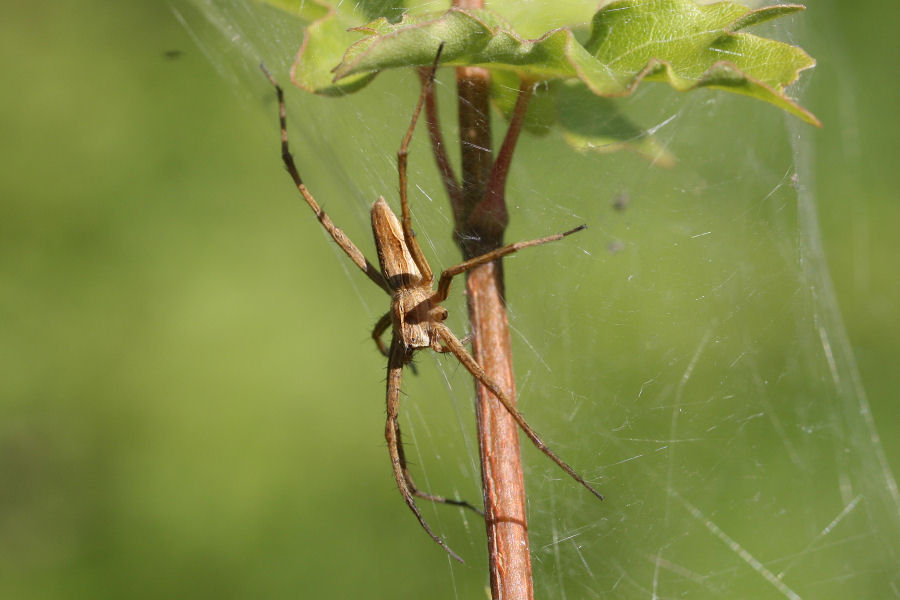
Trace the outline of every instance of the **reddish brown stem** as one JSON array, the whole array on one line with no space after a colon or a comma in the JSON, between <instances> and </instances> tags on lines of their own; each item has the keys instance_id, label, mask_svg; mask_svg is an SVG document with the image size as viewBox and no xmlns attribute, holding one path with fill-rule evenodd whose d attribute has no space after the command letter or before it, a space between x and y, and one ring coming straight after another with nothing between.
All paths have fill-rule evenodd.
<instances>
[{"instance_id":1,"label":"reddish brown stem","mask_svg":"<svg viewBox=\"0 0 900 600\"><path fill-rule=\"evenodd\" d=\"M493 165L490 113L490 76L488 70L477 67L461 67L456 69L457 83L459 129L461 152L461 208L455 226L455 238L460 244L465 259L482 254L502 245L502 231L492 227L489 232L473 231L469 224L469 217L484 198Z\"/></svg>"},{"instance_id":2,"label":"reddish brown stem","mask_svg":"<svg viewBox=\"0 0 900 600\"><path fill-rule=\"evenodd\" d=\"M533 600L533 589L526 515L526 500L516 422L502 405L483 385L476 384L477 416L492 599ZM457 82L459 101L459 123L462 159L462 210L456 224L457 240L466 259L502 246L505 223L490 222L485 219L471 220L472 212L485 201L492 177L493 166L489 105L490 76L486 70L474 67L457 68ZM467 275L467 293L470 322L473 335L473 357L514 402L515 390L509 329L505 305L502 262L496 261L472 269ZM517 135L516 131L507 150L506 171ZM507 177L505 171L498 181L501 187ZM494 201L503 203L502 189Z\"/></svg>"},{"instance_id":3,"label":"reddish brown stem","mask_svg":"<svg viewBox=\"0 0 900 600\"><path fill-rule=\"evenodd\" d=\"M514 151L526 117L528 105L534 89L534 83L523 79L521 84L509 126L502 145L492 168L487 188L481 201L474 209L468 217L468 223L473 229L482 230L497 228L501 237L503 232L508 224L508 215L505 202L505 189Z\"/></svg>"},{"instance_id":4,"label":"reddish brown stem","mask_svg":"<svg viewBox=\"0 0 900 600\"><path fill-rule=\"evenodd\" d=\"M498 400L482 385L477 384L477 415L481 461L485 519L488 545L491 593L494 600L510 598L532 600L533 592L524 482L516 423ZM467 277L467 287L470 319L474 334L473 355L486 372L514 400L516 392L512 368L509 330L503 294L503 264L497 261L475 269Z\"/></svg>"},{"instance_id":5,"label":"reddish brown stem","mask_svg":"<svg viewBox=\"0 0 900 600\"><path fill-rule=\"evenodd\" d=\"M476 383L478 429L488 550L491 593L494 600L533 600L533 586L526 514L526 499L516 423L500 402L482 385ZM512 153L522 123L506 137L497 166L493 162L489 106L490 76L487 70L475 66L456 69L457 82L462 174L459 205L455 208L455 237L466 260L502 246L507 219L503 193ZM474 358L484 369L488 377L498 384L514 403L516 398L508 320L504 299L503 263L496 261L472 269L467 276L467 294ZM455 7L466 9L483 8L484 0L452 0ZM488 199L492 208L484 217L472 220L472 213ZM520 97L523 117L527 100Z\"/></svg>"}]
</instances>

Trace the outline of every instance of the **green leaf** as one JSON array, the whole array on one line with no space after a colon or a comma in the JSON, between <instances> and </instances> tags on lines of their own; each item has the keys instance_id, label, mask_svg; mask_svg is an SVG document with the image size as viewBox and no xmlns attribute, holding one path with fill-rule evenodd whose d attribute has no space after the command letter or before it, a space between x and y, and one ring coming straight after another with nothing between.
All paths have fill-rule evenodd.
<instances>
[{"instance_id":1,"label":"green leaf","mask_svg":"<svg viewBox=\"0 0 900 600\"><path fill-rule=\"evenodd\" d=\"M341 63L335 70L335 81L362 72L371 72L389 68L430 65L440 44L445 44L440 63L456 66L479 65L495 70L508 70L533 80L576 77L577 73L566 57L565 46L572 33L565 29L553 31L538 40L525 40L519 37L499 15L486 10L467 11L452 9L443 13L410 16L406 15L400 22L392 24L382 19L358 29L370 35L349 47Z\"/></svg>"},{"instance_id":2,"label":"green leaf","mask_svg":"<svg viewBox=\"0 0 900 600\"><path fill-rule=\"evenodd\" d=\"M774 18L805 10L801 5L779 5L753 10L727 1L703 6L686 0L622 0L608 5L595 14L590 38L584 48L600 63L607 67L625 87L623 93L629 93L642 79L667 82L680 92L702 87L710 87L751 96L771 103L812 124L821 125L814 116L785 95L784 87L796 81L801 71L815 65L815 61L800 48L738 31ZM605 88L595 92L606 96L609 90ZM641 43L634 43L639 35Z\"/></svg>"},{"instance_id":3,"label":"green leaf","mask_svg":"<svg viewBox=\"0 0 900 600\"><path fill-rule=\"evenodd\" d=\"M259 0L264 4L268 4L302 20L312 21L304 30L303 40L291 74L292 83L305 90L327 96L338 96L353 92L367 85L377 73L360 73L347 78L339 84L334 83L333 69L341 60L348 46L359 40L361 35L351 29L372 16L369 11L382 8L383 2L373 9L372 2L340 3L337 8L322 0Z\"/></svg>"},{"instance_id":4,"label":"green leaf","mask_svg":"<svg viewBox=\"0 0 900 600\"><path fill-rule=\"evenodd\" d=\"M560 82L560 89L556 96L558 115L558 124L569 144L583 152L591 151L606 153L624 149L638 153L659 166L670 167L675 164L675 157L645 128L633 122L619 110L620 99L608 98L594 95L580 82Z\"/></svg>"},{"instance_id":5,"label":"green leaf","mask_svg":"<svg viewBox=\"0 0 900 600\"><path fill-rule=\"evenodd\" d=\"M569 28L554 29L535 39L524 39L498 15L486 10L468 11L453 9L440 14L406 15L397 23L381 18L355 30L366 37L350 45L336 69L328 88L361 88L359 76L386 69L429 65L442 41L445 45L440 63L450 65L480 65L495 71L510 71L528 80L579 79L597 96L628 96L642 80L666 82L681 92L705 86L746 95L772 103L810 123L819 124L814 116L785 95L784 88L816 62L798 47L742 32L746 27L802 10L800 5L781 5L753 10L730 1L701 6L689 0L622 0L606 5L594 14L589 40L582 46ZM297 71L318 69L318 65L298 63Z\"/></svg>"}]
</instances>

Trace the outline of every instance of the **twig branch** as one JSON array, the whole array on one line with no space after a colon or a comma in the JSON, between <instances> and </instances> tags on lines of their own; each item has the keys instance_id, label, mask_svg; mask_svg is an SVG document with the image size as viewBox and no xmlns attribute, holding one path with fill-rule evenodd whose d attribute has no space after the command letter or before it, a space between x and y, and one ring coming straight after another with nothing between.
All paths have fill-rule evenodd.
<instances>
[{"instance_id":1,"label":"twig branch","mask_svg":"<svg viewBox=\"0 0 900 600\"><path fill-rule=\"evenodd\" d=\"M499 228L500 237L508 224L508 215L505 202L505 188L513 154L526 117L529 101L533 94L534 85L531 81L523 80L521 84L509 126L500 150L493 165L488 184L481 202L473 209L468 218L468 223L471 227L481 230L492 228Z\"/></svg>"},{"instance_id":2,"label":"twig branch","mask_svg":"<svg viewBox=\"0 0 900 600\"><path fill-rule=\"evenodd\" d=\"M533 600L533 588L526 514L526 499L516 423L504 407L484 386L476 384L477 415L486 529L487 533L491 594L495 600ZM487 70L476 67L462 67L456 69L462 173L459 205L455 208L455 237L466 260L502 246L506 220L506 211L503 191L513 150L521 125L508 133L495 165L492 154L489 97L490 76ZM506 312L502 263L497 261L473 268L467 275L467 295L471 330L473 334L473 356L491 378L515 401L515 389L508 319ZM462 8L482 8L482 0L454 0L454 6ZM520 96L522 118L528 98ZM475 211L481 212L481 218L472 218Z\"/></svg>"}]
</instances>

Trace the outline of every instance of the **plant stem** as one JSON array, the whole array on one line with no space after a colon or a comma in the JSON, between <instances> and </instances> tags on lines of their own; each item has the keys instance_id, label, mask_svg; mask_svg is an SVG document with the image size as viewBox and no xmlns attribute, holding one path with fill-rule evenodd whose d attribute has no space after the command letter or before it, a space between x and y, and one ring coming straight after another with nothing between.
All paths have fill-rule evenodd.
<instances>
[{"instance_id":1,"label":"plant stem","mask_svg":"<svg viewBox=\"0 0 900 600\"><path fill-rule=\"evenodd\" d=\"M476 382L478 432L488 549L491 593L494 600L532 600L533 589L526 514L526 499L516 423L498 400L485 388ZM492 173L495 167L492 153L489 98L490 76L486 69L475 67L464 67L456 69L461 155L460 211L453 207L456 215L455 236L465 260L503 246L503 234L507 223L503 189L518 131L507 137L501 162L502 173ZM467 276L467 296L474 357L487 373L514 401L515 387L508 320L506 311L502 262L496 261L472 269ZM454 0L454 6L462 8L480 8L484 3L479 0Z\"/></svg>"},{"instance_id":2,"label":"plant stem","mask_svg":"<svg viewBox=\"0 0 900 600\"><path fill-rule=\"evenodd\" d=\"M533 83L523 79L507 133L492 167L487 187L480 202L470 212L467 219L468 226L472 229L482 232L497 230L495 234L502 241L503 233L508 223L508 214L505 202L505 189L514 150L524 123L528 105L534 89Z\"/></svg>"}]
</instances>

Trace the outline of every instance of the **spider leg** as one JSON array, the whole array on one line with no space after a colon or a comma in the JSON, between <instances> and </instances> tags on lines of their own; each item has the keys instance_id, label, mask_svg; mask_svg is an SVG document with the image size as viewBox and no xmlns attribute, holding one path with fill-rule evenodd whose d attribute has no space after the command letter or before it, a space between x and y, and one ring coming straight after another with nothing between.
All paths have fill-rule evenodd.
<instances>
[{"instance_id":1,"label":"spider leg","mask_svg":"<svg viewBox=\"0 0 900 600\"><path fill-rule=\"evenodd\" d=\"M441 303L447 298L452 278L477 266L496 260L525 248L556 241L586 228L586 225L581 225L565 232L537 239L509 244L458 264L443 271L440 277L437 290L430 300L434 303Z\"/></svg>"},{"instance_id":2,"label":"spider leg","mask_svg":"<svg viewBox=\"0 0 900 600\"><path fill-rule=\"evenodd\" d=\"M390 294L391 290L381 272L372 264L346 235L343 231L334 225L330 218L320 207L303 182L289 148L286 121L286 110L283 91L276 81L263 64L259 65L264 73L276 90L279 107L279 117L281 132L281 143L282 159L287 170L294 182L298 190L315 214L318 220L339 246L366 275L370 280Z\"/></svg>"},{"instance_id":3,"label":"spider leg","mask_svg":"<svg viewBox=\"0 0 900 600\"><path fill-rule=\"evenodd\" d=\"M402 370L408 356L408 352L396 337L392 340L388 367L387 390L387 416L385 430L386 438L396 483L406 503L428 535L452 557L462 563L464 562L444 541L433 532L422 515L415 502L415 488L411 484L408 474L405 459L401 445L399 423L399 404L400 388L402 380Z\"/></svg>"},{"instance_id":4,"label":"spider leg","mask_svg":"<svg viewBox=\"0 0 900 600\"><path fill-rule=\"evenodd\" d=\"M385 332L391 324L391 311L382 316L376 324L374 330L373 328L372 336L380 353L386 357L390 357L390 352L388 348L383 342L382 337ZM413 374L418 376L418 370L416 366L413 362L409 362L408 365Z\"/></svg>"},{"instance_id":5,"label":"spider leg","mask_svg":"<svg viewBox=\"0 0 900 600\"><path fill-rule=\"evenodd\" d=\"M460 185L447 155L446 148L439 121L437 103L432 85L426 95L425 101L426 123L428 129L433 155L449 198L455 215L460 211L462 202ZM422 85L426 84L431 75L431 70L421 66L417 71Z\"/></svg>"},{"instance_id":6,"label":"spider leg","mask_svg":"<svg viewBox=\"0 0 900 600\"><path fill-rule=\"evenodd\" d=\"M431 349L437 353L453 353L453 350L439 339L434 339L431 343ZM469 343L470 343L474 336L474 334L470 333L464 337L458 340L462 346L464 346Z\"/></svg>"},{"instance_id":7,"label":"spider leg","mask_svg":"<svg viewBox=\"0 0 900 600\"><path fill-rule=\"evenodd\" d=\"M391 312L386 312L379 320L373 329L372 336L380 352L386 357L390 357L390 352L382 339L383 334L391 325Z\"/></svg>"},{"instance_id":8,"label":"spider leg","mask_svg":"<svg viewBox=\"0 0 900 600\"><path fill-rule=\"evenodd\" d=\"M396 434L398 445L398 453L402 468L404 478L410 490L415 497L437 503L446 504L469 509L483 517L484 515L482 511L473 505L463 500L454 499L428 493L417 488L408 469L408 465L405 456L400 427L398 422L396 426Z\"/></svg>"},{"instance_id":9,"label":"spider leg","mask_svg":"<svg viewBox=\"0 0 900 600\"><path fill-rule=\"evenodd\" d=\"M402 216L401 221L406 245L422 275L423 279L430 284L433 279L433 273L418 243L411 226L411 219L408 201L408 185L407 168L408 148L424 102L432 90L435 74L444 45L442 42L438 49L429 75L424 79L421 92L408 129L402 141L398 154L398 168L401 206Z\"/></svg>"},{"instance_id":10,"label":"spider leg","mask_svg":"<svg viewBox=\"0 0 900 600\"><path fill-rule=\"evenodd\" d=\"M571 467L554 453L542 440L537 433L528 423L497 384L488 377L484 370L466 350L461 343L449 329L441 323L435 323L434 327L440 340L468 371L498 399L520 428L537 448L553 461L569 475L602 501L603 496L589 484Z\"/></svg>"}]
</instances>

